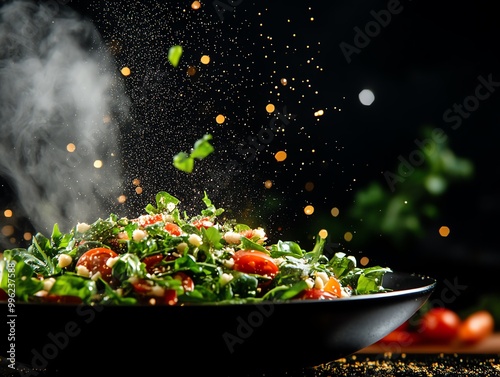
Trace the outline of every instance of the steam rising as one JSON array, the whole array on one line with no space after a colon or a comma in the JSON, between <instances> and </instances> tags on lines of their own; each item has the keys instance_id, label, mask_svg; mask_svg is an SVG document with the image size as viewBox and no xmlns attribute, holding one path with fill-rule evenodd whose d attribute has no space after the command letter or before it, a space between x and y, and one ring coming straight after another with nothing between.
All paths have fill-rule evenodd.
<instances>
[{"instance_id":1,"label":"steam rising","mask_svg":"<svg viewBox=\"0 0 500 377\"><path fill-rule=\"evenodd\" d=\"M23 211L37 230L43 232L51 231L54 224L59 224L61 230L66 230L78 221L89 221L108 213L122 189L119 143L119 124L127 115L129 104L119 80L118 70L93 25L67 8L54 2L38 5L25 1L17 1L0 7L0 175L9 181L23 207ZM65 147L70 143L77 145L75 152L69 153ZM103 169L94 168L94 160L103 160Z\"/></svg>"}]
</instances>

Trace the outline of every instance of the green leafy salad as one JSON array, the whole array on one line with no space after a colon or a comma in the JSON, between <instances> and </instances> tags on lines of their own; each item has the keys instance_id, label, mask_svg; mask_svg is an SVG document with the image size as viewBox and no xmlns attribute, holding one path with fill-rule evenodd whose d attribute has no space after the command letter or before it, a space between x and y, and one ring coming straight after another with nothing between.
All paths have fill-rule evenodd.
<instances>
[{"instance_id":1,"label":"green leafy salad","mask_svg":"<svg viewBox=\"0 0 500 377\"><path fill-rule=\"evenodd\" d=\"M205 192L202 201L206 207L193 217L180 211L178 199L166 192L156 194L156 205L147 204L144 215L131 219L112 214L91 224L79 223L68 233L62 233L56 223L49 239L41 233L36 234L28 248L15 248L4 251L0 267L0 288L3 298L14 286L16 301L23 302L128 305L174 305L233 304L313 299L319 300L342 299L347 297L388 291L382 284L382 277L391 269L379 266L359 268L355 258L340 251L328 257L324 251L326 240L318 234L312 250L306 251L294 241L280 241L269 245L264 228L254 228L236 221L224 219L224 209L215 207Z\"/></svg>"}]
</instances>

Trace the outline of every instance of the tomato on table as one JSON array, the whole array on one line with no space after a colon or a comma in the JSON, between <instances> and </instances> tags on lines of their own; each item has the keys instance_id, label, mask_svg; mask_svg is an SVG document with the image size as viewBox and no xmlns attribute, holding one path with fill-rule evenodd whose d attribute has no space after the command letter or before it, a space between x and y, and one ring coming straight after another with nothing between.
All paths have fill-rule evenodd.
<instances>
[{"instance_id":1,"label":"tomato on table","mask_svg":"<svg viewBox=\"0 0 500 377\"><path fill-rule=\"evenodd\" d=\"M378 341L379 343L388 344L396 344L400 346L408 346L417 344L422 342L422 335L418 332L410 328L408 321L405 321L404 323Z\"/></svg>"},{"instance_id":2,"label":"tomato on table","mask_svg":"<svg viewBox=\"0 0 500 377\"><path fill-rule=\"evenodd\" d=\"M112 268L107 265L108 258L113 258L118 256L118 254L112 250L107 248L102 247L98 247L89 250L82 254L76 263L76 267L83 266L90 272L90 276L100 273L102 279L109 283L112 279Z\"/></svg>"},{"instance_id":3,"label":"tomato on table","mask_svg":"<svg viewBox=\"0 0 500 377\"><path fill-rule=\"evenodd\" d=\"M262 275L270 277L274 277L278 273L279 269L276 263L272 257L264 252L256 250L237 250L232 257L234 261L234 269L238 271L246 273Z\"/></svg>"},{"instance_id":4,"label":"tomato on table","mask_svg":"<svg viewBox=\"0 0 500 377\"><path fill-rule=\"evenodd\" d=\"M442 307L435 307L426 312L422 317L420 322L418 331L419 331L424 339L431 341L445 343L452 341L457 337L461 323L461 319L456 312L450 309Z\"/></svg>"},{"instance_id":5,"label":"tomato on table","mask_svg":"<svg viewBox=\"0 0 500 377\"><path fill-rule=\"evenodd\" d=\"M458 331L458 337L461 342L468 343L476 343L484 339L493 333L495 325L494 318L490 312L486 310L480 310L471 314L467 317L462 322Z\"/></svg>"}]
</instances>

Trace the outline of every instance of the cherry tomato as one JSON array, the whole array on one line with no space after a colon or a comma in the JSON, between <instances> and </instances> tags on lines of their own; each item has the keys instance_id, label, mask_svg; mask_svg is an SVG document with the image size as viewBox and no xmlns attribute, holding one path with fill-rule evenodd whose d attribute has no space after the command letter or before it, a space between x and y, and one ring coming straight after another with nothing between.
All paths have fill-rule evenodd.
<instances>
[{"instance_id":1,"label":"cherry tomato","mask_svg":"<svg viewBox=\"0 0 500 377\"><path fill-rule=\"evenodd\" d=\"M210 221L208 217L206 217L201 219L200 219L193 222L193 224L196 228L201 229L202 227L206 229L211 227L215 224L211 221Z\"/></svg>"},{"instance_id":2,"label":"cherry tomato","mask_svg":"<svg viewBox=\"0 0 500 377\"><path fill-rule=\"evenodd\" d=\"M132 284L133 288L134 286L134 291L140 294L145 294L151 291L152 289L152 285L147 282L146 280L142 279L136 279Z\"/></svg>"},{"instance_id":3,"label":"cherry tomato","mask_svg":"<svg viewBox=\"0 0 500 377\"><path fill-rule=\"evenodd\" d=\"M445 343L449 342L457 337L459 328L461 323L461 320L457 313L450 309L439 307L432 308L422 316L419 326L419 331L426 340L437 342Z\"/></svg>"},{"instance_id":4,"label":"cherry tomato","mask_svg":"<svg viewBox=\"0 0 500 377\"><path fill-rule=\"evenodd\" d=\"M239 250L233 255L234 265L234 269L241 272L261 275L265 275L270 277L274 277L277 273L279 269L272 257L264 252L259 251L255 250Z\"/></svg>"},{"instance_id":5,"label":"cherry tomato","mask_svg":"<svg viewBox=\"0 0 500 377\"><path fill-rule=\"evenodd\" d=\"M177 293L175 290L171 289L167 289L163 298L164 300L164 304L170 305L174 305L178 302Z\"/></svg>"},{"instance_id":6,"label":"cherry tomato","mask_svg":"<svg viewBox=\"0 0 500 377\"><path fill-rule=\"evenodd\" d=\"M303 291L298 297L298 299L309 300L309 299L324 300L337 299L337 296L329 292L325 291L321 289L314 288L310 288Z\"/></svg>"},{"instance_id":7,"label":"cherry tomato","mask_svg":"<svg viewBox=\"0 0 500 377\"><path fill-rule=\"evenodd\" d=\"M408 321L406 321L390 333L385 336L379 340L379 343L390 344L388 343L396 344L402 346L408 346L417 344L423 341L422 336L419 332L411 330Z\"/></svg>"},{"instance_id":8,"label":"cherry tomato","mask_svg":"<svg viewBox=\"0 0 500 377\"><path fill-rule=\"evenodd\" d=\"M165 230L174 236L179 236L182 234L182 230L177 224L171 223L166 223L165 226Z\"/></svg>"},{"instance_id":9,"label":"cherry tomato","mask_svg":"<svg viewBox=\"0 0 500 377\"><path fill-rule=\"evenodd\" d=\"M172 289L165 289L164 293L162 297L154 297L148 295L154 287L143 279L139 279L132 283L135 292L138 293L142 300L144 300L144 303L147 303L149 299L154 298L157 300L156 302L161 305L175 305L178 301L177 294L176 290Z\"/></svg>"},{"instance_id":10,"label":"cherry tomato","mask_svg":"<svg viewBox=\"0 0 500 377\"><path fill-rule=\"evenodd\" d=\"M48 295L40 297L40 301L44 303L49 303L76 304L81 304L84 302L83 301L80 297L68 295L63 296L63 295L52 294L48 294Z\"/></svg>"},{"instance_id":11,"label":"cherry tomato","mask_svg":"<svg viewBox=\"0 0 500 377\"><path fill-rule=\"evenodd\" d=\"M338 297L341 297L341 287L339 281L333 276L329 278L329 279L325 285L323 289L323 290L332 294Z\"/></svg>"},{"instance_id":12,"label":"cherry tomato","mask_svg":"<svg viewBox=\"0 0 500 377\"><path fill-rule=\"evenodd\" d=\"M86 267L89 272L91 276L99 272L103 280L111 283L112 277L112 268L106 264L109 258L113 258L118 256L117 253L109 249L102 247L97 247L99 248L94 248L87 251L81 255L76 264L77 267L82 266Z\"/></svg>"},{"instance_id":13,"label":"cherry tomato","mask_svg":"<svg viewBox=\"0 0 500 377\"><path fill-rule=\"evenodd\" d=\"M153 273L155 269L155 268L164 258L163 254L157 254L153 255L147 256L142 259L142 262L146 265L146 269L148 273Z\"/></svg>"},{"instance_id":14,"label":"cherry tomato","mask_svg":"<svg viewBox=\"0 0 500 377\"><path fill-rule=\"evenodd\" d=\"M190 276L183 272L178 272L172 277L175 279L180 280L184 289L184 291L193 291L195 285L193 280Z\"/></svg>"},{"instance_id":15,"label":"cherry tomato","mask_svg":"<svg viewBox=\"0 0 500 377\"><path fill-rule=\"evenodd\" d=\"M141 226L145 226L152 225L158 222L163 221L163 217L162 214L156 214L152 215L145 215L141 216L137 219L136 220Z\"/></svg>"},{"instance_id":16,"label":"cherry tomato","mask_svg":"<svg viewBox=\"0 0 500 377\"><path fill-rule=\"evenodd\" d=\"M460 327L458 332L458 336L459 340L465 343L475 343L480 341L484 339L493 333L494 329L495 323L494 319L491 313L485 310L480 310L471 314L466 318L465 318Z\"/></svg>"},{"instance_id":17,"label":"cherry tomato","mask_svg":"<svg viewBox=\"0 0 500 377\"><path fill-rule=\"evenodd\" d=\"M8 301L8 296L6 292L1 287L0 289L0 301Z\"/></svg>"}]
</instances>

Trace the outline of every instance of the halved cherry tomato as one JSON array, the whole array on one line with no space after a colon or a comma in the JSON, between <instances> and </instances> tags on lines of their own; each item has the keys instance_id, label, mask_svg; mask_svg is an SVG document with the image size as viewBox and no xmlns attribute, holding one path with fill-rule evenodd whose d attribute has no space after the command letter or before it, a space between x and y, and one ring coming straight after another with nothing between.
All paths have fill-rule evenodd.
<instances>
[{"instance_id":1,"label":"halved cherry tomato","mask_svg":"<svg viewBox=\"0 0 500 377\"><path fill-rule=\"evenodd\" d=\"M333 276L329 278L329 279L325 285L323 289L323 290L332 294L338 297L341 297L341 287L339 281Z\"/></svg>"},{"instance_id":2,"label":"halved cherry tomato","mask_svg":"<svg viewBox=\"0 0 500 377\"><path fill-rule=\"evenodd\" d=\"M152 225L158 222L163 221L163 217L162 214L155 214L151 215L144 215L140 217L137 219L136 220L140 225L145 226Z\"/></svg>"},{"instance_id":3,"label":"halved cherry tomato","mask_svg":"<svg viewBox=\"0 0 500 377\"><path fill-rule=\"evenodd\" d=\"M97 247L99 248L94 248L87 251L81 255L76 264L77 267L82 266L86 267L89 272L91 276L97 273L100 273L102 279L108 282L112 281L112 268L106 264L109 258L113 258L118 256L117 253L109 249L102 247Z\"/></svg>"},{"instance_id":4,"label":"halved cherry tomato","mask_svg":"<svg viewBox=\"0 0 500 377\"><path fill-rule=\"evenodd\" d=\"M152 285L147 282L146 280L142 279L136 279L132 284L133 288L134 286L134 291L140 294L145 294L151 291L152 289Z\"/></svg>"},{"instance_id":5,"label":"halved cherry tomato","mask_svg":"<svg viewBox=\"0 0 500 377\"><path fill-rule=\"evenodd\" d=\"M157 297L149 296L148 295L154 287L143 279L139 279L133 282L134 291L140 295L146 301L152 298L158 299ZM155 301L161 305L167 304L165 305L175 305L178 301L177 294L176 290L172 289L165 289L164 293L160 300Z\"/></svg>"},{"instance_id":6,"label":"halved cherry tomato","mask_svg":"<svg viewBox=\"0 0 500 377\"><path fill-rule=\"evenodd\" d=\"M480 310L473 313L466 317L460 326L458 333L458 338L461 342L468 343L475 343L480 341L484 339L493 333L495 324L494 318L490 312L486 310Z\"/></svg>"},{"instance_id":7,"label":"halved cherry tomato","mask_svg":"<svg viewBox=\"0 0 500 377\"><path fill-rule=\"evenodd\" d=\"M147 226L155 224L159 222L163 222L164 220L162 214L156 214L152 215L144 215L140 217L135 220L137 222L142 226ZM166 222L165 225L165 230L171 234L172 235L176 236L180 236L182 233L182 229L176 224L170 222Z\"/></svg>"},{"instance_id":8,"label":"halved cherry tomato","mask_svg":"<svg viewBox=\"0 0 500 377\"><path fill-rule=\"evenodd\" d=\"M176 305L177 301L178 303L177 293L175 290L171 289L167 289L166 291L165 289L165 294L163 298L164 300L164 304L171 305Z\"/></svg>"},{"instance_id":9,"label":"halved cherry tomato","mask_svg":"<svg viewBox=\"0 0 500 377\"><path fill-rule=\"evenodd\" d=\"M165 225L165 230L174 236L179 236L182 234L182 230L178 225L173 223L167 222Z\"/></svg>"},{"instance_id":10,"label":"halved cherry tomato","mask_svg":"<svg viewBox=\"0 0 500 377\"><path fill-rule=\"evenodd\" d=\"M426 312L422 317L419 326L419 330L418 330L425 339L429 341L446 343L456 338L461 322L461 320L457 313L450 309L441 307L435 307Z\"/></svg>"},{"instance_id":11,"label":"halved cherry tomato","mask_svg":"<svg viewBox=\"0 0 500 377\"><path fill-rule=\"evenodd\" d=\"M190 276L183 272L178 272L172 277L175 279L180 280L184 289L184 291L193 291L195 286L193 279Z\"/></svg>"},{"instance_id":12,"label":"halved cherry tomato","mask_svg":"<svg viewBox=\"0 0 500 377\"><path fill-rule=\"evenodd\" d=\"M338 297L335 295L322 289L312 288L308 288L310 289L306 289L296 298L306 300L310 299L323 300L337 299Z\"/></svg>"},{"instance_id":13,"label":"halved cherry tomato","mask_svg":"<svg viewBox=\"0 0 500 377\"><path fill-rule=\"evenodd\" d=\"M201 219L200 219L193 222L193 224L196 228L201 229L202 227L206 229L211 227L215 224L211 221L210 221L208 217L206 217Z\"/></svg>"},{"instance_id":14,"label":"halved cherry tomato","mask_svg":"<svg viewBox=\"0 0 500 377\"><path fill-rule=\"evenodd\" d=\"M164 255L162 254L156 254L148 256L147 256L142 259L142 261L146 266L146 271L149 273L153 273L156 266L164 259Z\"/></svg>"},{"instance_id":15,"label":"halved cherry tomato","mask_svg":"<svg viewBox=\"0 0 500 377\"><path fill-rule=\"evenodd\" d=\"M239 250L233 255L234 265L234 269L241 272L261 275L265 275L270 277L274 277L278 273L279 269L276 263L272 257L264 252L255 250Z\"/></svg>"}]
</instances>

